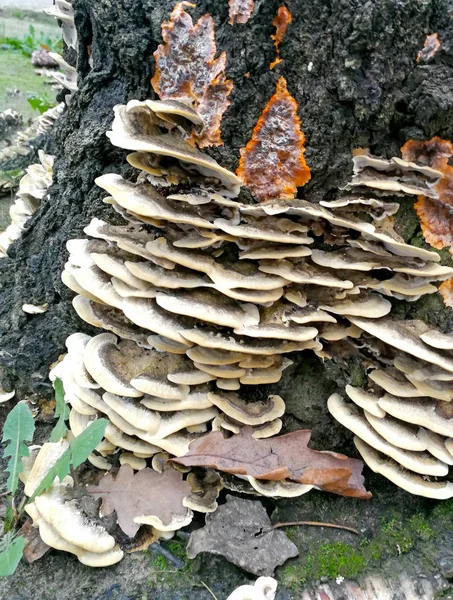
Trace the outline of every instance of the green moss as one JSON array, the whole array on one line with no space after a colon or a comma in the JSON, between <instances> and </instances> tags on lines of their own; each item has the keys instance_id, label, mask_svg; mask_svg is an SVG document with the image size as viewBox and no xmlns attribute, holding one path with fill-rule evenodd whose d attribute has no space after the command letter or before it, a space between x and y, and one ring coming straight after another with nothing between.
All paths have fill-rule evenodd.
<instances>
[{"instance_id":1,"label":"green moss","mask_svg":"<svg viewBox=\"0 0 453 600\"><path fill-rule=\"evenodd\" d=\"M409 519L409 527L418 537L424 541L431 541L435 536L435 532L430 526L425 518L421 514L417 514Z\"/></svg>"},{"instance_id":2,"label":"green moss","mask_svg":"<svg viewBox=\"0 0 453 600\"><path fill-rule=\"evenodd\" d=\"M368 538L356 539L350 544L341 541L330 543L310 542L310 551L301 554L299 559L281 570L279 578L283 584L295 590L309 581L315 581L324 578L334 578L341 576L348 578L356 578L360 575L369 567L376 567L383 561L410 552L418 542L429 542L435 539L438 534L431 526L429 521L421 514L417 513L404 521L401 516L396 514L382 520L381 525L376 534ZM435 507L439 514L445 515L445 519L451 519L453 500ZM295 528L288 528L287 533L292 541L299 544L305 535Z\"/></svg>"},{"instance_id":3,"label":"green moss","mask_svg":"<svg viewBox=\"0 0 453 600\"><path fill-rule=\"evenodd\" d=\"M395 518L393 518L389 521L383 520L382 532L388 540L388 544L396 548L398 554L406 553L411 550L414 544L409 531Z\"/></svg>"},{"instance_id":4,"label":"green moss","mask_svg":"<svg viewBox=\"0 0 453 600\"><path fill-rule=\"evenodd\" d=\"M163 571L167 571L168 569L168 563L165 557L159 554L154 554L154 555L151 562L152 566L157 569Z\"/></svg>"},{"instance_id":5,"label":"green moss","mask_svg":"<svg viewBox=\"0 0 453 600\"><path fill-rule=\"evenodd\" d=\"M358 552L351 546L343 542L339 542L332 544L322 544L315 556L309 555L308 567L317 580L324 576L331 578L338 576L353 578L363 571L368 562L362 553Z\"/></svg>"}]
</instances>

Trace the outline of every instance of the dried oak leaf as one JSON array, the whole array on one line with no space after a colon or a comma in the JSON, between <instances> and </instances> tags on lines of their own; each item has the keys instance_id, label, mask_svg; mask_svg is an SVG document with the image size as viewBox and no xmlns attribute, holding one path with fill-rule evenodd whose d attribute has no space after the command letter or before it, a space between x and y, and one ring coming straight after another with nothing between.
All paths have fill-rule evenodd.
<instances>
[{"instance_id":1,"label":"dried oak leaf","mask_svg":"<svg viewBox=\"0 0 453 600\"><path fill-rule=\"evenodd\" d=\"M43 557L50 549L50 548L42 539L39 534L39 529L33 527L32 520L28 518L17 533L25 538L25 545L23 555L24 560L29 564L30 564Z\"/></svg>"},{"instance_id":2,"label":"dried oak leaf","mask_svg":"<svg viewBox=\"0 0 453 600\"><path fill-rule=\"evenodd\" d=\"M221 145L220 126L223 114L230 103L227 98L231 92L233 83L225 78L226 53L222 52L219 57L215 58L216 50L214 35L214 21L209 14L203 15L194 26L191 16L183 8L196 6L184 0L175 6L168 22L162 24L162 36L165 44L160 44L154 54L156 64L155 73L151 81L154 90L162 99L189 100L193 103L204 124L201 134L192 136L189 141L196 142L201 147L212 145Z\"/></svg>"},{"instance_id":3,"label":"dried oak leaf","mask_svg":"<svg viewBox=\"0 0 453 600\"><path fill-rule=\"evenodd\" d=\"M224 556L229 561L245 570L258 576L271 576L277 566L281 565L290 558L298 555L298 549L287 537L283 531L277 529L273 530L268 516L261 502L238 498L230 495L226 495L226 504L220 506L216 512L207 515L205 527L192 532L187 548L187 556L193 560L201 551Z\"/></svg>"},{"instance_id":4,"label":"dried oak leaf","mask_svg":"<svg viewBox=\"0 0 453 600\"><path fill-rule=\"evenodd\" d=\"M103 515L111 514L115 509L120 528L131 537L136 534L140 526L134 519L145 515L158 517L164 525L169 525L176 515L183 517L188 511L182 504L182 500L191 493L191 487L183 478L181 473L174 469L169 469L159 473L149 468L144 469L135 473L129 465L122 465L115 478L109 473L105 475L97 486L88 486L88 493L103 500L101 510Z\"/></svg>"},{"instance_id":5,"label":"dried oak leaf","mask_svg":"<svg viewBox=\"0 0 453 600\"><path fill-rule=\"evenodd\" d=\"M305 146L305 137L300 127L301 123L297 113L297 102L288 92L285 78L280 77L277 83L276 92L271 98L258 120L251 137L245 148L241 149L241 156L237 174L242 181L260 201L276 199L293 199L299 186L303 186L311 177L309 168L304 160Z\"/></svg>"},{"instance_id":6,"label":"dried oak leaf","mask_svg":"<svg viewBox=\"0 0 453 600\"><path fill-rule=\"evenodd\" d=\"M277 54L276 58L270 65L271 71L275 66L281 62L281 60L279 57L279 49L285 35L287 28L292 21L292 15L290 11L285 6L281 6L278 10L275 18L273 19L272 24L276 29L276 33L270 37L273 39Z\"/></svg>"},{"instance_id":7,"label":"dried oak leaf","mask_svg":"<svg viewBox=\"0 0 453 600\"><path fill-rule=\"evenodd\" d=\"M254 9L254 0L228 0L229 8L229 19L228 23L232 25L236 23L244 24L248 22Z\"/></svg>"},{"instance_id":8,"label":"dried oak leaf","mask_svg":"<svg viewBox=\"0 0 453 600\"><path fill-rule=\"evenodd\" d=\"M225 439L220 431L212 432L190 443L188 454L172 460L186 466L203 466L234 474L253 476L258 479L275 480L291 479L300 483L313 485L320 489L342 495L367 499L372 495L365 490L362 472L363 462L357 459L352 459L337 453L316 451L308 448L311 432L307 430L300 430L285 435L263 439L252 438L253 431L252 427L243 427L238 435Z\"/></svg>"},{"instance_id":9,"label":"dried oak leaf","mask_svg":"<svg viewBox=\"0 0 453 600\"><path fill-rule=\"evenodd\" d=\"M434 57L434 56L440 48L441 44L438 38L438 34L434 33L429 35L425 39L424 46L422 50L418 53L416 61L419 62L421 59L427 61Z\"/></svg>"}]
</instances>

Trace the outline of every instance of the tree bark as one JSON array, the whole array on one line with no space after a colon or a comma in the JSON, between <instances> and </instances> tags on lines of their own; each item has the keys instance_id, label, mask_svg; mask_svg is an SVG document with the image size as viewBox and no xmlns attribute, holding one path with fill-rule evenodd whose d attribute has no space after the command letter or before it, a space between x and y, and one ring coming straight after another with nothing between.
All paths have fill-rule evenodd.
<instances>
[{"instance_id":1,"label":"tree bark","mask_svg":"<svg viewBox=\"0 0 453 600\"><path fill-rule=\"evenodd\" d=\"M247 24L228 25L228 0L198 0L196 8L187 9L195 20L208 11L215 20L217 52L227 51L227 77L235 82L230 105L221 123L224 146L206 150L225 167L236 170L240 148L245 145L260 114L275 89L275 82L281 74L287 79L289 91L297 100L307 147L306 157L313 179L298 194L313 201L332 198L351 175L351 151L356 146L367 147L376 155L399 156L399 148L408 138L428 138L435 134L447 139L453 138L453 111L453 32L450 20L451 4L449 0L286 0L293 17L281 47L282 62L273 70L268 69L275 56L272 21L282 0L256 0L254 13ZM133 99L154 98L150 82L154 69L153 53L161 41L161 23L167 19L175 3L167 0L73 0L79 39L78 53L68 53L69 62L77 60L79 87L66 113L52 132L56 158L53 187L37 214L31 220L22 238L10 248L9 257L0 261L0 284L1 378L4 389L18 388L18 397L31 392L44 396L52 393L47 379L49 366L64 350L64 339L75 330L90 332L90 328L79 320L71 305L72 294L59 279L67 257L66 240L83 236L82 229L95 216L114 222L114 212L102 203L103 192L93 183L96 177L107 172L133 175L125 160L125 152L112 146L105 134L113 119L113 105ZM401 314L422 315L439 325L448 325L451 320L440 309L440 301L434 300L436 312L422 303L399 309ZM415 61L427 34L438 32L442 47L430 63ZM419 235L416 218L407 204L400 227L406 238ZM27 315L20 309L23 303L50 305L43 315ZM91 47L92 67L88 63Z\"/></svg>"}]
</instances>

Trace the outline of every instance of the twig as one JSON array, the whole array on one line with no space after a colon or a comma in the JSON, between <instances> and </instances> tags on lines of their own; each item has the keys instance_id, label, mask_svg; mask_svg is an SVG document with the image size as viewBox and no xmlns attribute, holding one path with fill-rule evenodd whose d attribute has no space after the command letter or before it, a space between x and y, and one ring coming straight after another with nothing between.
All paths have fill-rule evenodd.
<instances>
[{"instance_id":1,"label":"twig","mask_svg":"<svg viewBox=\"0 0 453 600\"><path fill-rule=\"evenodd\" d=\"M149 546L149 550L156 552L164 557L170 562L178 569L183 569L185 565L184 561L175 556L172 552L163 546L159 542L155 542Z\"/></svg>"},{"instance_id":2,"label":"twig","mask_svg":"<svg viewBox=\"0 0 453 600\"><path fill-rule=\"evenodd\" d=\"M355 529L351 527L342 525L329 523L308 521L294 521L292 522L280 522L275 524L270 528L274 529L282 527L295 526L315 526L335 528L344 530L349 531L359 536L359 532Z\"/></svg>"},{"instance_id":3,"label":"twig","mask_svg":"<svg viewBox=\"0 0 453 600\"><path fill-rule=\"evenodd\" d=\"M214 593L210 588L204 581L200 580L199 580L202 585L206 588L209 593L210 593L214 600L218 600L217 596Z\"/></svg>"}]
</instances>

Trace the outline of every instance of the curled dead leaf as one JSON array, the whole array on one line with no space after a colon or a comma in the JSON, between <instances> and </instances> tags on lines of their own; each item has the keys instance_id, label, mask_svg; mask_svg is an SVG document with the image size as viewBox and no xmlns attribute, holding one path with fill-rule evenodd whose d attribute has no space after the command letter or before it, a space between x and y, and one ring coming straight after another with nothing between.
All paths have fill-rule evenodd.
<instances>
[{"instance_id":1,"label":"curled dead leaf","mask_svg":"<svg viewBox=\"0 0 453 600\"><path fill-rule=\"evenodd\" d=\"M240 433L229 438L224 438L222 432L213 432L201 437L190 444L188 454L172 460L186 466L199 466L210 467L229 473L251 476L260 479L279 481L289 479L300 483L313 485L323 490L346 496L350 496L367 499L372 495L365 490L362 472L363 462L357 459L352 459L337 453L316 451L308 448L311 432L307 430L300 430L281 436L263 439L254 439L252 427L243 427Z\"/></svg>"},{"instance_id":2,"label":"curled dead leaf","mask_svg":"<svg viewBox=\"0 0 453 600\"><path fill-rule=\"evenodd\" d=\"M298 555L297 547L287 537L283 531L277 529L273 529L269 518L265 509L260 501L243 499L228 495L226 499L226 504L221 505L216 512L207 515L205 527L192 532L187 549L188 558L194 558L201 552L208 552L223 556L229 561L247 571L256 575L272 575L276 567L283 564L287 560Z\"/></svg>"}]
</instances>

